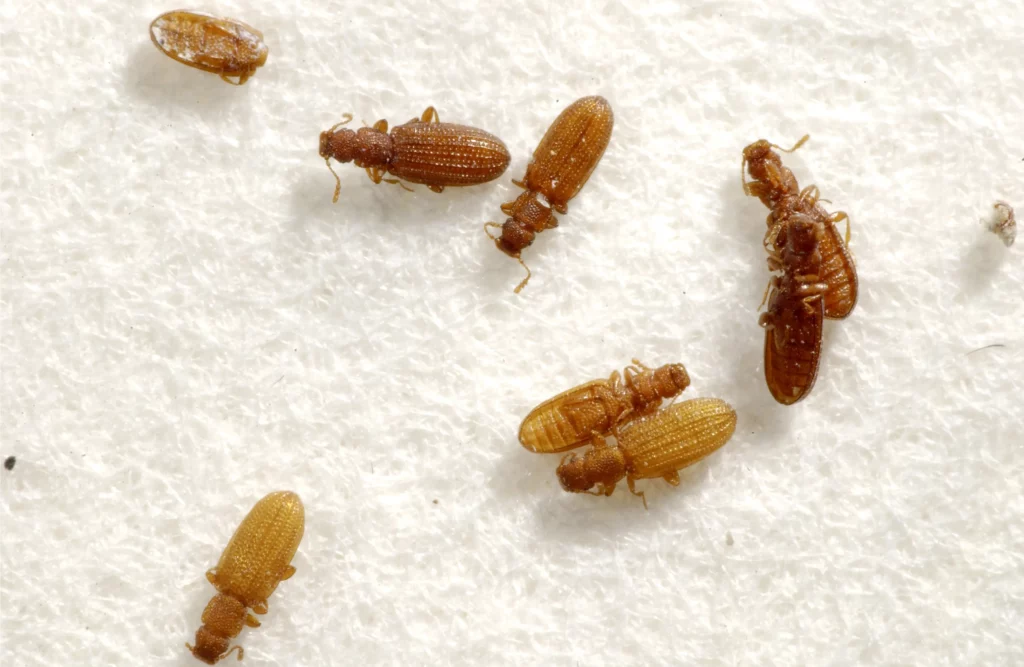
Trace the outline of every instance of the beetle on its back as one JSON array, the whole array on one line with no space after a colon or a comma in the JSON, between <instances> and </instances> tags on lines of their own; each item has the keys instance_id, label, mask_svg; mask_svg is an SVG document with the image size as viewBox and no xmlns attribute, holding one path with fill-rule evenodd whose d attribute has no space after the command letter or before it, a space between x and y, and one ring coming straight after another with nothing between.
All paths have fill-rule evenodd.
<instances>
[{"instance_id":1,"label":"beetle on its back","mask_svg":"<svg viewBox=\"0 0 1024 667\"><path fill-rule=\"evenodd\" d=\"M160 15L150 24L150 35L154 45L171 58L186 65L219 75L224 81L233 85L242 85L266 62L268 50L260 31L240 21L228 18L221 18L200 12L177 10ZM238 77L238 82L232 81L230 77Z\"/></svg>"},{"instance_id":2,"label":"beetle on its back","mask_svg":"<svg viewBox=\"0 0 1024 667\"><path fill-rule=\"evenodd\" d=\"M591 441L593 436L616 432L619 427L658 408L663 400L674 399L690 385L689 375L682 364L668 364L652 370L634 358L633 365L626 368L624 372L614 371L608 379L594 380L575 387L543 402L529 413L520 426L519 440L527 450L543 453L555 453L581 446Z\"/></svg>"}]
</instances>

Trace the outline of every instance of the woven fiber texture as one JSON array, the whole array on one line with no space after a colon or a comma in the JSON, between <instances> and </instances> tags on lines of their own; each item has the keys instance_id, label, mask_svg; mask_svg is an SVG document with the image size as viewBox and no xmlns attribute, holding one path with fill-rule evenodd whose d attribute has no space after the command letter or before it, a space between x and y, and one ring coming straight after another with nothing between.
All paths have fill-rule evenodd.
<instances>
[{"instance_id":1,"label":"woven fiber texture","mask_svg":"<svg viewBox=\"0 0 1024 667\"><path fill-rule=\"evenodd\" d=\"M2 546L0 663L7 667L108 666L183 667L198 664L186 651L214 589L204 577L253 503L274 489L298 492L306 509L305 537L259 628L242 630L245 667L687 665L987 665L1024 665L1024 243L1007 249L984 227L998 198L1024 211L1024 5L1018 0L925 3L590 0L558 2L219 0L200 8L259 27L270 49L268 61L243 88L174 62L149 43L148 22L175 5L127 1L12 2L2 7L0 265L2 284L2 452L18 458L13 470L0 469ZM641 480L650 510L622 486L611 498L565 494L553 474L560 456L529 453L515 440L520 421L539 401L628 365L634 356L650 366L682 361L693 382L681 398L720 397L735 407L739 422L731 443L683 473L681 486ZM817 184L830 210L848 211L862 294L849 320L825 323L821 371L810 398L790 408L774 403L764 383L758 308L768 277L762 241L767 209L740 189L741 149L760 137L789 147L807 132L812 139L786 160L802 185ZM317 154L318 134L352 112L353 128L385 117L393 126L418 116L430 104L445 122L467 123L503 138L513 158L508 172L494 183L438 193L372 184L363 170L340 164L341 201L331 204L335 181ZM483 223L497 220L550 122L574 99L599 93L611 102L616 120L608 151L566 216L522 254L535 276L520 295L511 293L524 272L485 236Z\"/></svg>"}]
</instances>

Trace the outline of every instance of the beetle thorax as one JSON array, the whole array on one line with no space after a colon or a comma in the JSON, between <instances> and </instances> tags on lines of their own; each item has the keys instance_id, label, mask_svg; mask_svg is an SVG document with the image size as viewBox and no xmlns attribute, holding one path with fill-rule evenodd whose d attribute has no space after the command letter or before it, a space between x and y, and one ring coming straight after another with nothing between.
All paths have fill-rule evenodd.
<instances>
[{"instance_id":1,"label":"beetle thorax","mask_svg":"<svg viewBox=\"0 0 1024 667\"><path fill-rule=\"evenodd\" d=\"M558 225L550 208L539 201L536 193L528 190L520 195L512 204L510 208L503 208L510 216L503 225L501 238L496 242L499 249L511 256L517 256L521 251L532 243L537 233Z\"/></svg>"},{"instance_id":2,"label":"beetle thorax","mask_svg":"<svg viewBox=\"0 0 1024 667\"><path fill-rule=\"evenodd\" d=\"M391 137L387 134L371 128L364 127L356 131L344 128L339 130L322 132L320 138L320 156L326 158L332 158L341 163L355 162L357 166L364 168L385 168L390 164L393 153L393 145Z\"/></svg>"},{"instance_id":3,"label":"beetle thorax","mask_svg":"<svg viewBox=\"0 0 1024 667\"><path fill-rule=\"evenodd\" d=\"M618 447L602 447L590 449L582 458L573 454L561 463L556 472L563 490L577 493L585 492L598 485L607 488L612 487L626 475L627 462L623 451Z\"/></svg>"}]
</instances>

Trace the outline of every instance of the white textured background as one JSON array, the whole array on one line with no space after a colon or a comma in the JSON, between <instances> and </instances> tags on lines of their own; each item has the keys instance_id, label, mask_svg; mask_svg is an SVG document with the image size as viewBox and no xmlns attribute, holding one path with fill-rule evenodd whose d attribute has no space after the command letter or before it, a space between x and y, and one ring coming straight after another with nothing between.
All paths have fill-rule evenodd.
<instances>
[{"instance_id":1,"label":"white textured background","mask_svg":"<svg viewBox=\"0 0 1024 667\"><path fill-rule=\"evenodd\" d=\"M245 665L1019 665L1024 663L1024 253L1023 241L1007 252L979 221L998 197L1024 210L1024 5L1018 0L902 4L894 2L514 2L218 2L205 8L261 27L271 50L268 64L240 90L165 58L149 43L147 25L167 3L4 1L2 14L3 454L19 461L3 478L2 664L6 665L193 665L184 649L213 590L203 577L252 503L271 489L294 489L307 504L307 531L295 563L299 573L275 593L262 629L244 631ZM646 481L650 512L623 489L610 499L565 495L552 474L559 457L529 454L515 441L519 420L538 400L627 364L634 355L650 364L683 361L694 379L688 394L724 397L739 410L740 428L729 447L686 473L681 488ZM850 320L827 324L821 373L812 397L791 409L775 405L764 386L757 308L767 277L761 245L766 210L740 191L740 149L759 136L789 145L807 131L813 139L786 163L851 217L863 295ZM514 156L510 171L496 184L443 193L374 185L352 166L341 166L343 201L331 206L332 178L316 154L317 134L350 110L358 120L404 122L432 103L447 121L471 123L502 136ZM525 255L536 276L521 296L511 294L522 272L483 236L549 123L572 99L597 92L612 101L617 123L605 158L557 230L545 232Z\"/></svg>"}]
</instances>

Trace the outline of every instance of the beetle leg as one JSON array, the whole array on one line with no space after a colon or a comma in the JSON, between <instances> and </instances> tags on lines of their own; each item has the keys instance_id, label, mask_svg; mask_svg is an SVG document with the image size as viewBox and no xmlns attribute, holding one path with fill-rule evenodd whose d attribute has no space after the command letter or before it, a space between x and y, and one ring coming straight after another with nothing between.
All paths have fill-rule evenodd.
<instances>
[{"instance_id":1,"label":"beetle leg","mask_svg":"<svg viewBox=\"0 0 1024 667\"><path fill-rule=\"evenodd\" d=\"M379 182L382 182L390 184L394 184L398 185L404 189L409 192L414 192L414 190L410 188L403 183L399 180L395 179L385 179L381 178Z\"/></svg>"},{"instance_id":2,"label":"beetle leg","mask_svg":"<svg viewBox=\"0 0 1024 667\"><path fill-rule=\"evenodd\" d=\"M637 492L635 488L635 479L631 476L627 476L627 483L630 493L641 498L643 502L645 510L649 509L644 492Z\"/></svg>"},{"instance_id":3,"label":"beetle leg","mask_svg":"<svg viewBox=\"0 0 1024 667\"><path fill-rule=\"evenodd\" d=\"M598 483L595 489L585 491L585 493L596 496L609 496L613 494L616 484L606 485L602 483Z\"/></svg>"},{"instance_id":4,"label":"beetle leg","mask_svg":"<svg viewBox=\"0 0 1024 667\"><path fill-rule=\"evenodd\" d=\"M216 585L216 568L212 568L206 572L206 577L210 583Z\"/></svg>"},{"instance_id":5,"label":"beetle leg","mask_svg":"<svg viewBox=\"0 0 1024 667\"><path fill-rule=\"evenodd\" d=\"M372 127L372 129L376 130L383 133L387 133L388 129L388 124L387 120L381 119L376 122Z\"/></svg>"},{"instance_id":6,"label":"beetle leg","mask_svg":"<svg viewBox=\"0 0 1024 667\"><path fill-rule=\"evenodd\" d=\"M630 404L618 417L615 423L612 427L612 433L618 440L618 425L627 422L631 417L634 411L633 407Z\"/></svg>"},{"instance_id":7,"label":"beetle leg","mask_svg":"<svg viewBox=\"0 0 1024 667\"><path fill-rule=\"evenodd\" d=\"M765 184L757 181L750 181L748 182L744 182L744 193L749 196L753 196L761 199L763 195L767 193L769 189Z\"/></svg>"},{"instance_id":8,"label":"beetle leg","mask_svg":"<svg viewBox=\"0 0 1024 667\"><path fill-rule=\"evenodd\" d=\"M800 192L798 198L801 205L808 205L812 207L816 205L820 199L820 189L815 185L809 185Z\"/></svg>"},{"instance_id":9,"label":"beetle leg","mask_svg":"<svg viewBox=\"0 0 1024 667\"><path fill-rule=\"evenodd\" d=\"M219 77L224 81L232 85L239 86L243 85L247 80L250 76L248 74L240 75L234 75L239 77L237 82L231 80L228 76L223 74Z\"/></svg>"},{"instance_id":10,"label":"beetle leg","mask_svg":"<svg viewBox=\"0 0 1024 667\"><path fill-rule=\"evenodd\" d=\"M770 213L767 219L768 229L763 240L763 246L767 252L772 252L771 246L775 244L784 224L783 222L773 222L772 215Z\"/></svg>"},{"instance_id":11,"label":"beetle leg","mask_svg":"<svg viewBox=\"0 0 1024 667\"><path fill-rule=\"evenodd\" d=\"M668 483L673 486L680 486L680 479L678 471L671 471L663 474L663 479Z\"/></svg>"},{"instance_id":12,"label":"beetle leg","mask_svg":"<svg viewBox=\"0 0 1024 667\"><path fill-rule=\"evenodd\" d=\"M245 621L245 624L249 627L255 628L262 626L259 620L255 618L252 614L247 614Z\"/></svg>"},{"instance_id":13,"label":"beetle leg","mask_svg":"<svg viewBox=\"0 0 1024 667\"><path fill-rule=\"evenodd\" d=\"M523 189L528 189L524 177L524 181L518 181L514 179L512 181L513 184Z\"/></svg>"},{"instance_id":14,"label":"beetle leg","mask_svg":"<svg viewBox=\"0 0 1024 667\"><path fill-rule=\"evenodd\" d=\"M773 276L769 281L763 296L762 302L759 304L758 311L764 306L768 299L769 293L773 285L777 281Z\"/></svg>"},{"instance_id":15,"label":"beetle leg","mask_svg":"<svg viewBox=\"0 0 1024 667\"><path fill-rule=\"evenodd\" d=\"M437 193L441 193L445 190L445 186L431 185L426 186L431 190Z\"/></svg>"},{"instance_id":16,"label":"beetle leg","mask_svg":"<svg viewBox=\"0 0 1024 667\"><path fill-rule=\"evenodd\" d=\"M814 314L815 310L816 310L812 303L819 301L823 298L823 294L815 294L810 296L804 297L802 300L803 305L809 314Z\"/></svg>"},{"instance_id":17,"label":"beetle leg","mask_svg":"<svg viewBox=\"0 0 1024 667\"><path fill-rule=\"evenodd\" d=\"M293 566L289 565L284 571L280 577L280 581L284 581L290 579L295 573L297 569Z\"/></svg>"},{"instance_id":18,"label":"beetle leg","mask_svg":"<svg viewBox=\"0 0 1024 667\"><path fill-rule=\"evenodd\" d=\"M244 650L241 646L236 644L236 645L232 647L224 654L218 658L218 661L227 658L230 654L236 650L238 651L237 659L239 661L243 660Z\"/></svg>"},{"instance_id":19,"label":"beetle leg","mask_svg":"<svg viewBox=\"0 0 1024 667\"><path fill-rule=\"evenodd\" d=\"M436 110L433 106L428 106L421 116L420 121L426 123L440 123L439 116Z\"/></svg>"}]
</instances>

